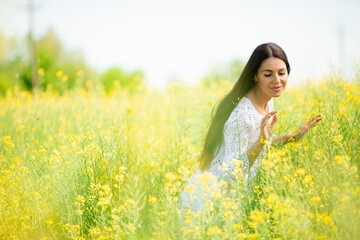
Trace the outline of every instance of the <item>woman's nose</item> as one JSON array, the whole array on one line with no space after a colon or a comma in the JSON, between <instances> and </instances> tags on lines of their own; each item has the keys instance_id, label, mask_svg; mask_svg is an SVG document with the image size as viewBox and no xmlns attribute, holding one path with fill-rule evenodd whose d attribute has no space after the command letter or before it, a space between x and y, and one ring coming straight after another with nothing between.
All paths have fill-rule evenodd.
<instances>
[{"instance_id":1,"label":"woman's nose","mask_svg":"<svg viewBox=\"0 0 360 240\"><path fill-rule=\"evenodd\" d=\"M274 78L275 82L280 82L281 77L279 77L281 76L277 74L273 75L275 76L275 80Z\"/></svg>"}]
</instances>

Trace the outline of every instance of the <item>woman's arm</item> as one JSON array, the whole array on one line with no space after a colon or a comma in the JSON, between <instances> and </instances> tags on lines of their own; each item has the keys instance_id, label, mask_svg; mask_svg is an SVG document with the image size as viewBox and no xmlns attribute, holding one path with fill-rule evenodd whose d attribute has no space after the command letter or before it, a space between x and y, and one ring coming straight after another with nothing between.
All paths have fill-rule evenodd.
<instances>
[{"instance_id":1,"label":"woman's arm","mask_svg":"<svg viewBox=\"0 0 360 240\"><path fill-rule=\"evenodd\" d=\"M285 144L289 142L298 141L300 138L301 140L301 135L300 131L296 130L296 131L288 133L283 134L278 136L274 136L272 143L272 145L281 146L279 145Z\"/></svg>"},{"instance_id":2,"label":"woman's arm","mask_svg":"<svg viewBox=\"0 0 360 240\"><path fill-rule=\"evenodd\" d=\"M251 167L254 163L261 151L265 144L265 142L259 139L257 141L252 144L252 145L248 150L247 155L249 162L249 167Z\"/></svg>"},{"instance_id":3,"label":"woman's arm","mask_svg":"<svg viewBox=\"0 0 360 240\"><path fill-rule=\"evenodd\" d=\"M272 143L273 145L277 145L277 146L291 142L300 140L304 135L320 121L324 118L320 115L316 115L318 116L312 116L309 121L302 123L298 129L292 132L284 134L278 136L274 136Z\"/></svg>"},{"instance_id":4,"label":"woman's arm","mask_svg":"<svg viewBox=\"0 0 360 240\"><path fill-rule=\"evenodd\" d=\"M249 161L249 167L251 167L257 158L265 144L272 134L275 124L278 118L277 111L272 111L263 118L261 123L259 139L255 142L250 147L247 152L247 156ZM296 141L300 140L303 136L321 120L324 118L320 115L312 116L309 121L304 122L300 125L299 129L293 132L284 134L278 136L274 136L272 144L279 145L285 144L291 141ZM270 116L274 116L270 124L269 122Z\"/></svg>"}]
</instances>

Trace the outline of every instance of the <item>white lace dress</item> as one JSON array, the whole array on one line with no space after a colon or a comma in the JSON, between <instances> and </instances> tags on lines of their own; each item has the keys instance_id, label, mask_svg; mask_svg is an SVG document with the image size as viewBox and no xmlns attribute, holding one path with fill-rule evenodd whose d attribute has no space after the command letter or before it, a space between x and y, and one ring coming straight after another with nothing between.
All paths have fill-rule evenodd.
<instances>
[{"instance_id":1,"label":"white lace dress","mask_svg":"<svg viewBox=\"0 0 360 240\"><path fill-rule=\"evenodd\" d=\"M208 178L204 182L208 182L207 189L212 187L221 179L223 179L234 169L233 164L233 160L238 159L243 161L242 168L245 186L245 196L252 188L254 179L261 164L261 160L265 155L267 150L265 146L249 170L249 161L247 155L247 151L252 144L257 141L260 131L261 120L264 116L259 113L248 98L243 97L233 111L224 125L222 142L219 150L217 154L213 159L209 169L203 173L200 169L196 171L189 181L180 198L180 204L183 209L189 208L193 211L197 211L201 210L204 203L204 198L211 198L211 193L208 192L204 193L203 190L204 178ZM273 100L271 99L268 103L269 112L273 111Z\"/></svg>"}]
</instances>

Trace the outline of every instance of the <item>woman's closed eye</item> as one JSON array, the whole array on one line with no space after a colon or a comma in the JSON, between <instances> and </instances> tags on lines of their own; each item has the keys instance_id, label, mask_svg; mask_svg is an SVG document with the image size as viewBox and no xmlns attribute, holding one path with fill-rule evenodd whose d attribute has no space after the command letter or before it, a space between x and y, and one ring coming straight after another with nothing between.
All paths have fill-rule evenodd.
<instances>
[{"instance_id":1,"label":"woman's closed eye","mask_svg":"<svg viewBox=\"0 0 360 240\"><path fill-rule=\"evenodd\" d=\"M269 77L273 74L264 74L265 77ZM286 74L284 73L279 73L280 76L281 74L281 76Z\"/></svg>"}]
</instances>

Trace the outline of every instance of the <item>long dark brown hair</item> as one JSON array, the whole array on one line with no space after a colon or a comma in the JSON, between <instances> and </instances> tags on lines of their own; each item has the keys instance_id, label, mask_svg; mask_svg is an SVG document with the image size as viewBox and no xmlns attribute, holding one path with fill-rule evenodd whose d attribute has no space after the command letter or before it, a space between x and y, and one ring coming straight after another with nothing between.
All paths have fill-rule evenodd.
<instances>
[{"instance_id":1,"label":"long dark brown hair","mask_svg":"<svg viewBox=\"0 0 360 240\"><path fill-rule=\"evenodd\" d=\"M199 158L200 168L203 172L209 168L213 158L217 153L222 142L224 125L234 108L247 92L254 87L255 83L254 78L262 62L267 58L274 57L278 58L284 61L286 65L288 74L290 73L290 66L286 55L282 48L276 44L271 42L269 43L261 44L254 50L235 85L228 94L224 96L220 102L212 109L212 117L204 143L203 150Z\"/></svg>"}]
</instances>

